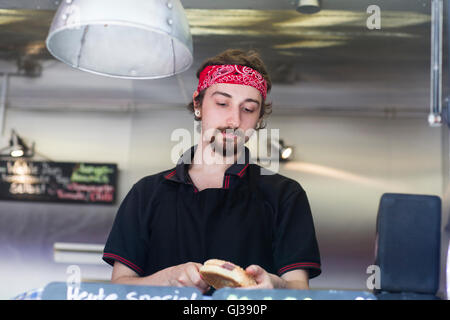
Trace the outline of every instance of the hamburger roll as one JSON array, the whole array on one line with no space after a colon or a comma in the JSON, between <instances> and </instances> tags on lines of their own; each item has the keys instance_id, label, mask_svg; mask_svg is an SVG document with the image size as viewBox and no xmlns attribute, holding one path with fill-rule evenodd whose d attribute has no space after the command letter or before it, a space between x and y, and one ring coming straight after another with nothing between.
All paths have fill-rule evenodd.
<instances>
[{"instance_id":1,"label":"hamburger roll","mask_svg":"<svg viewBox=\"0 0 450 320\"><path fill-rule=\"evenodd\" d=\"M246 287L256 285L256 281L249 275L240 267L230 262L222 260L216 259L210 259L205 262L199 271L204 281L216 289L219 289L225 287Z\"/></svg>"}]
</instances>

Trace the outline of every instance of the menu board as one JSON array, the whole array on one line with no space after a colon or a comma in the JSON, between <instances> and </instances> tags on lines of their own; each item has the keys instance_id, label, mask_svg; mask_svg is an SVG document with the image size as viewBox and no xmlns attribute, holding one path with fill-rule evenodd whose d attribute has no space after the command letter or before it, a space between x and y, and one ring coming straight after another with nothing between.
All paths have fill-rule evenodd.
<instances>
[{"instance_id":1,"label":"menu board","mask_svg":"<svg viewBox=\"0 0 450 320\"><path fill-rule=\"evenodd\" d=\"M40 295L42 300L202 300L202 293L196 287L177 287L155 286L132 285L128 285L105 283L91 283L85 282L77 284L70 284L62 282L51 282L45 287Z\"/></svg>"},{"instance_id":2,"label":"menu board","mask_svg":"<svg viewBox=\"0 0 450 320\"><path fill-rule=\"evenodd\" d=\"M36 201L80 203L89 204L114 204L116 200L117 170L117 165L109 163L95 163L35 161L20 159L15 160L6 160L0 161L0 200Z\"/></svg>"},{"instance_id":3,"label":"menu board","mask_svg":"<svg viewBox=\"0 0 450 320\"><path fill-rule=\"evenodd\" d=\"M213 299L222 300L377 300L376 296L370 292L366 291L336 290L306 290L284 289L246 289L246 290L231 288L225 288L217 290L213 294Z\"/></svg>"}]
</instances>

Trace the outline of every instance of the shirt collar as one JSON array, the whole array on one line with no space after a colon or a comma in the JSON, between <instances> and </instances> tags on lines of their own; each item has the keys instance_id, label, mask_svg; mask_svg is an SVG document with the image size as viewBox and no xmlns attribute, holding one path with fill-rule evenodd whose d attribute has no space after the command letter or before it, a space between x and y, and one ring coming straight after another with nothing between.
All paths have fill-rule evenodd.
<instances>
[{"instance_id":1,"label":"shirt collar","mask_svg":"<svg viewBox=\"0 0 450 320\"><path fill-rule=\"evenodd\" d=\"M184 183L192 184L191 180L188 173L189 167L192 162L196 149L198 145L194 145L183 154L180 158L174 170L171 170L165 177L166 179L177 182ZM237 161L228 168L225 173L225 176L229 175L233 175L242 178L247 171L248 167L250 163L250 153L248 148L244 146L244 152Z\"/></svg>"}]
</instances>

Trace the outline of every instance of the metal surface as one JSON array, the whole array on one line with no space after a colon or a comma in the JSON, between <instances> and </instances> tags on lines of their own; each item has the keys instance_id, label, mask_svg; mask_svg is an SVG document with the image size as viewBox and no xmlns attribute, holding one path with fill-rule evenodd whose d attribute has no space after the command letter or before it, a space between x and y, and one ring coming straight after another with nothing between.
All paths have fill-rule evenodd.
<instances>
[{"instance_id":1,"label":"metal surface","mask_svg":"<svg viewBox=\"0 0 450 320\"><path fill-rule=\"evenodd\" d=\"M9 84L8 78L8 74L3 74L2 79L0 95L0 135L4 135L4 128L6 109L6 103L8 88L8 82Z\"/></svg>"},{"instance_id":2,"label":"metal surface","mask_svg":"<svg viewBox=\"0 0 450 320\"><path fill-rule=\"evenodd\" d=\"M382 117L388 109L389 115L398 116L402 114L421 114L426 117L429 110L430 25L430 1L321 1L322 11L312 15L299 14L295 10L295 2L281 1L183 1L192 34L195 49L193 66L178 77L144 81L122 81L100 77L68 68L53 57L46 48L45 41L55 11L43 5L44 1L32 2L19 0L8 3L10 7L0 4L0 70L5 70L9 62L8 72L14 71L19 61L31 61L20 65L33 67L33 61L42 65L41 77L30 83L29 79L16 77L12 78L8 98L8 110L80 110L115 111L152 110L156 106L171 106L182 109L196 84L195 71L204 59L228 48L258 49L268 67L274 86L269 98L275 103L274 113L326 113L345 110L368 116L378 113ZM366 26L367 6L375 3L381 7L381 30L369 30ZM41 8L36 10L35 3L40 4Z\"/></svg>"},{"instance_id":3,"label":"metal surface","mask_svg":"<svg viewBox=\"0 0 450 320\"><path fill-rule=\"evenodd\" d=\"M442 71L443 73L442 64L443 36L443 0L432 0L431 41L431 57L430 86L430 112L428 118L429 125L434 127L442 125Z\"/></svg>"}]
</instances>

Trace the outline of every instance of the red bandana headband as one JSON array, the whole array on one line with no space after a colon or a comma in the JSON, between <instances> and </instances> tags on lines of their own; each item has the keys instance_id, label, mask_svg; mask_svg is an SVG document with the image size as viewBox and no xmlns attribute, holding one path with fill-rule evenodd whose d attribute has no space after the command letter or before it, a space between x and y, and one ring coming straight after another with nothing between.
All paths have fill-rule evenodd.
<instances>
[{"instance_id":1,"label":"red bandana headband","mask_svg":"<svg viewBox=\"0 0 450 320\"><path fill-rule=\"evenodd\" d=\"M199 78L199 82L197 90L199 92L216 83L225 83L246 85L251 86L259 90L264 100L266 99L267 91L267 83L263 76L258 72L250 67L239 65L211 65L204 68L201 72Z\"/></svg>"}]
</instances>

